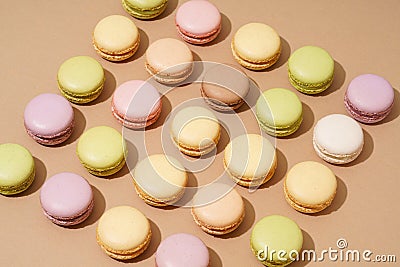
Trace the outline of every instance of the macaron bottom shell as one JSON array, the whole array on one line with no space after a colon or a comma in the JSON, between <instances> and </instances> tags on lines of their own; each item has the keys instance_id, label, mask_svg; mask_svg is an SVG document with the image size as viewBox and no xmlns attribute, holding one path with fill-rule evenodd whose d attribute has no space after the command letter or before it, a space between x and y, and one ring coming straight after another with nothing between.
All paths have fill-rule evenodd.
<instances>
[{"instance_id":1,"label":"macaron bottom shell","mask_svg":"<svg viewBox=\"0 0 400 267\"><path fill-rule=\"evenodd\" d=\"M253 70L263 70L268 68L277 62L281 54L281 47L278 52L271 57L262 61L253 61L249 59L242 58L236 51L234 41L233 43L232 41L231 46L232 53L236 61L242 66L248 69Z\"/></svg>"},{"instance_id":2,"label":"macaron bottom shell","mask_svg":"<svg viewBox=\"0 0 400 267\"><path fill-rule=\"evenodd\" d=\"M90 166L82 161L81 162L83 166L87 169L89 173L94 174L92 175L103 177L112 175L116 173L122 169L124 167L125 163L125 159L124 159L118 163L114 166L109 167L104 169L94 168Z\"/></svg>"},{"instance_id":3,"label":"macaron bottom shell","mask_svg":"<svg viewBox=\"0 0 400 267\"><path fill-rule=\"evenodd\" d=\"M178 72L173 74L167 75L162 73L162 71L157 71L153 68L146 62L145 67L147 71L157 82L168 85L176 84L184 81L185 80L192 74L193 70L193 64L190 65L190 67L181 72Z\"/></svg>"},{"instance_id":4,"label":"macaron bottom shell","mask_svg":"<svg viewBox=\"0 0 400 267\"><path fill-rule=\"evenodd\" d=\"M96 52L103 58L110 61L115 62L119 62L127 59L133 56L137 51L139 47L140 43L140 35L139 35L136 43L130 48L124 51L118 52L119 53L108 51L99 47L97 43L93 40L93 46Z\"/></svg>"},{"instance_id":5,"label":"macaron bottom shell","mask_svg":"<svg viewBox=\"0 0 400 267\"><path fill-rule=\"evenodd\" d=\"M238 109L239 108L244 104L244 101L243 100L237 101L239 102L227 104L222 102L208 97L204 91L205 90L201 89L201 94L204 100L209 106L215 110L219 111L226 112Z\"/></svg>"},{"instance_id":6,"label":"macaron bottom shell","mask_svg":"<svg viewBox=\"0 0 400 267\"><path fill-rule=\"evenodd\" d=\"M233 179L235 183L245 187L261 186L263 184L267 183L273 176L277 167L277 158L275 157L273 162L267 175L263 177L244 177L240 175L234 174L228 169L225 160L223 161L224 167L230 177Z\"/></svg>"},{"instance_id":7,"label":"macaron bottom shell","mask_svg":"<svg viewBox=\"0 0 400 267\"><path fill-rule=\"evenodd\" d=\"M331 77L327 80L323 82L319 83L309 83L303 82L295 77L294 76L289 70L289 80L293 87L302 93L311 95L314 94L318 94L324 91L331 86L331 85L333 81L333 76Z\"/></svg>"},{"instance_id":8,"label":"macaron bottom shell","mask_svg":"<svg viewBox=\"0 0 400 267\"><path fill-rule=\"evenodd\" d=\"M69 101L73 103L80 104L85 104L93 101L99 97L103 90L105 78L104 78L102 83L98 88L91 92L86 94L79 94L73 93L69 91L66 88L62 88L59 83L59 88L62 95Z\"/></svg>"},{"instance_id":9,"label":"macaron bottom shell","mask_svg":"<svg viewBox=\"0 0 400 267\"><path fill-rule=\"evenodd\" d=\"M242 222L245 216L245 213L243 213L239 220L232 224L224 227L216 227L208 224L200 220L193 211L193 209L192 208L191 213L192 215L196 224L205 232L212 235L223 235L232 232L238 228Z\"/></svg>"},{"instance_id":10,"label":"macaron bottom shell","mask_svg":"<svg viewBox=\"0 0 400 267\"><path fill-rule=\"evenodd\" d=\"M93 210L94 205L94 201L92 198L92 200L86 210L85 209L82 213L75 215L77 216L65 218L66 217L59 217L53 216L48 213L45 211L43 211L44 215L51 221L55 224L62 226L71 226L79 224L86 220L91 214Z\"/></svg>"},{"instance_id":11,"label":"macaron bottom shell","mask_svg":"<svg viewBox=\"0 0 400 267\"><path fill-rule=\"evenodd\" d=\"M281 127L268 125L262 122L257 118L259 124L262 129L268 134L272 136L281 137L289 136L290 135L297 131L300 127L301 123L302 123L303 119L301 116L295 123L286 127Z\"/></svg>"},{"instance_id":12,"label":"macaron bottom shell","mask_svg":"<svg viewBox=\"0 0 400 267\"><path fill-rule=\"evenodd\" d=\"M330 153L327 151L322 147L314 140L313 141L313 146L318 156L327 162L339 165L348 163L353 161L361 154L362 150L362 145L359 150L351 154L336 154Z\"/></svg>"},{"instance_id":13,"label":"macaron bottom shell","mask_svg":"<svg viewBox=\"0 0 400 267\"><path fill-rule=\"evenodd\" d=\"M38 143L44 145L51 146L60 144L66 141L72 134L74 126L74 121L72 121L68 128L61 132L55 135L51 136L43 136L36 134L32 131L26 128L26 131L28 135Z\"/></svg>"},{"instance_id":14,"label":"macaron bottom shell","mask_svg":"<svg viewBox=\"0 0 400 267\"><path fill-rule=\"evenodd\" d=\"M136 18L145 20L154 18L158 16L163 13L167 6L167 0L164 1L160 6L149 9L145 9L137 7L134 6L129 4L127 0L122 0L122 5L126 12L127 12L132 16Z\"/></svg>"},{"instance_id":15,"label":"macaron bottom shell","mask_svg":"<svg viewBox=\"0 0 400 267\"><path fill-rule=\"evenodd\" d=\"M32 172L26 180L22 183L16 186L0 186L0 194L7 195L13 195L18 194L28 189L32 184L35 178L35 169L33 168Z\"/></svg>"},{"instance_id":16,"label":"macaron bottom shell","mask_svg":"<svg viewBox=\"0 0 400 267\"><path fill-rule=\"evenodd\" d=\"M372 113L364 112L356 108L351 102L348 98L347 94L345 94L344 101L345 107L348 112L351 116L353 118L360 122L370 124L376 123L383 120L384 119L388 116L392 109L394 105L394 101L390 107L383 111L378 113Z\"/></svg>"},{"instance_id":17,"label":"macaron bottom shell","mask_svg":"<svg viewBox=\"0 0 400 267\"><path fill-rule=\"evenodd\" d=\"M197 147L192 147L187 145L180 142L174 138L173 137L173 142L175 145L179 150L181 152L189 156L195 157L199 157L207 154L214 150L219 141L221 135L220 131L216 138L211 142L209 146L201 147L200 149L197 145Z\"/></svg>"},{"instance_id":18,"label":"macaron bottom shell","mask_svg":"<svg viewBox=\"0 0 400 267\"><path fill-rule=\"evenodd\" d=\"M150 243L152 234L153 233L149 232L146 238L146 239L140 246L130 250L116 250L109 247L103 243L99 236L98 232L96 232L96 238L97 242L100 246L105 252L106 254L112 258L119 260L127 260L135 258L142 254L148 247Z\"/></svg>"},{"instance_id":19,"label":"macaron bottom shell","mask_svg":"<svg viewBox=\"0 0 400 267\"><path fill-rule=\"evenodd\" d=\"M124 126L131 129L141 129L149 126L153 124L157 121L161 114L162 110L162 102L160 102L159 108L155 111L155 113L151 114L146 118L141 119L143 120L131 120L124 115L119 113L115 108L116 107L112 106L112 113L119 123L120 123Z\"/></svg>"},{"instance_id":20,"label":"macaron bottom shell","mask_svg":"<svg viewBox=\"0 0 400 267\"><path fill-rule=\"evenodd\" d=\"M185 31L181 28L182 27L177 26L177 30L182 39L187 42L191 44L198 45L209 43L216 39L221 30L221 27L219 27L213 31L203 36L196 36Z\"/></svg>"}]
</instances>

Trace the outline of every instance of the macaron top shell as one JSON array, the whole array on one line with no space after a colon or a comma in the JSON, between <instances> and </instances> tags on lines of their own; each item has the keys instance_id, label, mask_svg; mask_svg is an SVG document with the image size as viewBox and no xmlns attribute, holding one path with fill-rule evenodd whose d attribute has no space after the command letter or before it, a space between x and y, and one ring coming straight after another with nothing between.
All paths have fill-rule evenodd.
<instances>
[{"instance_id":1,"label":"macaron top shell","mask_svg":"<svg viewBox=\"0 0 400 267\"><path fill-rule=\"evenodd\" d=\"M327 51L319 47L315 46L305 46L296 50L290 57L288 61L288 65L289 71L295 78L303 82L308 83L320 83L325 81L331 78L334 72L334 61Z\"/></svg>"},{"instance_id":2,"label":"macaron top shell","mask_svg":"<svg viewBox=\"0 0 400 267\"><path fill-rule=\"evenodd\" d=\"M156 88L149 83L141 80L130 80L120 85L115 91L112 99L114 108L121 114L126 116L128 119L137 120L147 119L147 117L157 111L161 104L160 95Z\"/></svg>"},{"instance_id":3,"label":"macaron top shell","mask_svg":"<svg viewBox=\"0 0 400 267\"><path fill-rule=\"evenodd\" d=\"M226 146L224 154L224 161L230 172L236 176L239 176L253 178L261 178L267 175L275 160L276 155L275 153L275 149L271 142L263 136L256 134L244 134L235 138Z\"/></svg>"},{"instance_id":4,"label":"macaron top shell","mask_svg":"<svg viewBox=\"0 0 400 267\"><path fill-rule=\"evenodd\" d=\"M139 38L139 33L138 29L133 21L128 18L124 16L118 15L111 15L100 20L96 26L93 33L93 37L97 47L110 53L122 53L134 47L137 42Z\"/></svg>"},{"instance_id":5,"label":"macaron top shell","mask_svg":"<svg viewBox=\"0 0 400 267\"><path fill-rule=\"evenodd\" d=\"M26 127L31 131L40 136L49 136L58 134L71 126L74 118L74 113L71 105L68 100L61 96L56 94L44 93L46 94L41 94L33 98L27 105L24 112L24 122Z\"/></svg>"},{"instance_id":6,"label":"macaron top shell","mask_svg":"<svg viewBox=\"0 0 400 267\"><path fill-rule=\"evenodd\" d=\"M184 144L187 146L201 149L204 148L209 147L212 143L218 139L220 132L220 125L215 115L209 110L205 108L198 106L191 106L183 109L176 113L174 118L172 122L171 130L173 138L179 142Z\"/></svg>"},{"instance_id":7,"label":"macaron top shell","mask_svg":"<svg viewBox=\"0 0 400 267\"><path fill-rule=\"evenodd\" d=\"M336 177L332 171L327 167L320 163L312 161L307 161L296 164L287 173L285 182L286 184L286 188L292 197L301 203L304 203L308 205L317 205L328 201L335 195L337 187L337 182Z\"/></svg>"},{"instance_id":8,"label":"macaron top shell","mask_svg":"<svg viewBox=\"0 0 400 267\"><path fill-rule=\"evenodd\" d=\"M6 143L4 144L0 144L0 187L9 187L18 186L31 176L30 175L33 173L35 167L33 158L31 154L27 149L22 146L18 144L10 143Z\"/></svg>"},{"instance_id":9,"label":"macaron top shell","mask_svg":"<svg viewBox=\"0 0 400 267\"><path fill-rule=\"evenodd\" d=\"M358 151L362 148L364 142L363 131L360 125L353 119L345 115L339 114L331 114L320 119L317 123L314 128L314 138L317 144L330 153L339 154L352 154Z\"/></svg>"},{"instance_id":10,"label":"macaron top shell","mask_svg":"<svg viewBox=\"0 0 400 267\"><path fill-rule=\"evenodd\" d=\"M160 72L164 75L174 75L186 72L192 66L193 62L193 56L191 51L187 45L183 42L176 39L170 38L163 38L165 39L160 39L152 43L148 48L145 53L147 62L156 73Z\"/></svg>"},{"instance_id":11,"label":"macaron top shell","mask_svg":"<svg viewBox=\"0 0 400 267\"><path fill-rule=\"evenodd\" d=\"M88 208L93 198L93 194L92 189L88 182L82 177L76 174L67 172L63 172L48 178L42 187L40 193L40 201L44 210L51 216L62 218L70 218L82 213Z\"/></svg>"},{"instance_id":12,"label":"macaron top shell","mask_svg":"<svg viewBox=\"0 0 400 267\"><path fill-rule=\"evenodd\" d=\"M151 230L149 221L144 214L135 208L128 206L117 206L106 211L100 218L97 228L97 233L102 243L106 246L115 250L131 250L141 245L146 241Z\"/></svg>"},{"instance_id":13,"label":"macaron top shell","mask_svg":"<svg viewBox=\"0 0 400 267\"><path fill-rule=\"evenodd\" d=\"M187 174L182 164L178 160L173 157L162 154L154 154L144 159L137 164L134 170L133 175L135 181L141 189L151 196L160 199L165 199L167 200L179 194L186 185L188 179Z\"/></svg>"},{"instance_id":14,"label":"macaron top shell","mask_svg":"<svg viewBox=\"0 0 400 267\"><path fill-rule=\"evenodd\" d=\"M221 15L217 7L210 2L205 0L192 0L184 3L177 9L175 20L177 25L186 33L195 36L203 36L211 33L219 28L221 23Z\"/></svg>"},{"instance_id":15,"label":"macaron top shell","mask_svg":"<svg viewBox=\"0 0 400 267\"><path fill-rule=\"evenodd\" d=\"M274 125L278 127L284 127L288 125L291 125L297 121L302 115L302 104L297 95L293 92L287 89L281 88L275 88L264 91L257 101L256 108L257 117L267 124L270 125Z\"/></svg>"},{"instance_id":16,"label":"macaron top shell","mask_svg":"<svg viewBox=\"0 0 400 267\"><path fill-rule=\"evenodd\" d=\"M295 251L300 252L303 242L303 237L302 232L298 225L292 220L284 216L278 215L271 215L263 218L256 223L251 233L251 245L256 254L260 250L264 251L267 246L269 253L273 250L277 252L281 250L286 251L285 255L279 255L287 261L284 262L290 262L289 254L292 250ZM270 260L268 252L267 255L267 261L275 262L278 261L278 254L273 254L274 258Z\"/></svg>"},{"instance_id":17,"label":"macaron top shell","mask_svg":"<svg viewBox=\"0 0 400 267\"><path fill-rule=\"evenodd\" d=\"M274 29L267 25L262 23L249 23L239 28L235 34L233 40L235 51L239 56L247 60L254 62L262 62L276 55L276 54L280 49L281 43L280 38L278 34Z\"/></svg>"},{"instance_id":18,"label":"macaron top shell","mask_svg":"<svg viewBox=\"0 0 400 267\"><path fill-rule=\"evenodd\" d=\"M156 263L157 267L185 267L189 266L196 267L205 267L209 266L209 253L208 249L202 240L195 236L190 234L182 233L178 233L169 236L161 242L157 249L156 254Z\"/></svg>"},{"instance_id":19,"label":"macaron top shell","mask_svg":"<svg viewBox=\"0 0 400 267\"><path fill-rule=\"evenodd\" d=\"M77 149L77 153L81 161L93 168L100 169L109 168L113 167L124 160L124 153L125 145L124 140L121 134L116 130L110 127L106 126L100 126L91 128L82 134L78 142Z\"/></svg>"},{"instance_id":20,"label":"macaron top shell","mask_svg":"<svg viewBox=\"0 0 400 267\"><path fill-rule=\"evenodd\" d=\"M88 56L77 56L69 59L62 63L58 71L57 79L61 88L69 91L76 94L85 94L90 93L98 88L103 85L104 81L104 71L102 67L99 62L92 58Z\"/></svg>"},{"instance_id":21,"label":"macaron top shell","mask_svg":"<svg viewBox=\"0 0 400 267\"><path fill-rule=\"evenodd\" d=\"M222 64L218 64L218 65L211 67L204 75L202 82L202 87L207 97L220 101L220 102L229 104L232 103L236 103L246 97L249 91L250 83L249 79L246 74L236 67Z\"/></svg>"},{"instance_id":22,"label":"macaron top shell","mask_svg":"<svg viewBox=\"0 0 400 267\"><path fill-rule=\"evenodd\" d=\"M197 205L204 204L204 199L208 196L203 196L200 194L209 194L209 191L199 191L194 197L193 201L194 205L193 212L198 219L203 222L214 227L224 227L232 225L240 220L244 213L244 203L242 198L240 194L233 188L220 198L213 202L197 207Z\"/></svg>"},{"instance_id":23,"label":"macaron top shell","mask_svg":"<svg viewBox=\"0 0 400 267\"><path fill-rule=\"evenodd\" d=\"M346 94L348 99L355 108L361 111L369 113L378 113L386 110L392 106L394 99L394 91L390 83L382 77L377 75L371 74L364 74L358 76L351 81L348 87Z\"/></svg>"}]
</instances>

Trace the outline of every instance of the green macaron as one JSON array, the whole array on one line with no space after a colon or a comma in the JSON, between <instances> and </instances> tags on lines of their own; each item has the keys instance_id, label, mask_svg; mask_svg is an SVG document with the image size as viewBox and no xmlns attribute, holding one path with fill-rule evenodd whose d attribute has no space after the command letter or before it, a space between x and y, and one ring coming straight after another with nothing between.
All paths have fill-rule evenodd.
<instances>
[{"instance_id":1,"label":"green macaron","mask_svg":"<svg viewBox=\"0 0 400 267\"><path fill-rule=\"evenodd\" d=\"M250 245L253 252L259 261L266 266L276 267L289 265L300 253L303 243L303 235L301 230L297 224L292 220L284 216L278 215L271 215L263 218L256 223L251 233Z\"/></svg>"},{"instance_id":2,"label":"green macaron","mask_svg":"<svg viewBox=\"0 0 400 267\"><path fill-rule=\"evenodd\" d=\"M263 92L258 99L256 105L256 116L260 126L267 134L280 137L283 136L287 136L295 132L299 128L302 121L302 104L297 95L293 92L287 89L281 88L273 88Z\"/></svg>"},{"instance_id":3,"label":"green macaron","mask_svg":"<svg viewBox=\"0 0 400 267\"><path fill-rule=\"evenodd\" d=\"M79 104L82 104L90 102L98 98L102 91L105 80L104 70L100 63L93 58L86 56L77 56L70 58L63 62L58 71L57 78L59 88L63 96L71 102Z\"/></svg>"},{"instance_id":4,"label":"green macaron","mask_svg":"<svg viewBox=\"0 0 400 267\"><path fill-rule=\"evenodd\" d=\"M332 84L334 72L334 61L327 51L317 46L305 46L296 50L290 57L288 61L288 71L290 83L299 91L306 94L317 94L327 89Z\"/></svg>"},{"instance_id":5,"label":"green macaron","mask_svg":"<svg viewBox=\"0 0 400 267\"><path fill-rule=\"evenodd\" d=\"M0 144L0 193L4 195L13 195L21 192L27 189L32 183L34 179L35 175L35 167L34 160L31 154L27 149L20 145L12 143Z\"/></svg>"},{"instance_id":6,"label":"green macaron","mask_svg":"<svg viewBox=\"0 0 400 267\"><path fill-rule=\"evenodd\" d=\"M132 16L139 19L151 19L156 17L160 15L165 9L167 5L168 0L145 0L147 1L139 0L122 0L122 5L125 10Z\"/></svg>"},{"instance_id":7,"label":"green macaron","mask_svg":"<svg viewBox=\"0 0 400 267\"><path fill-rule=\"evenodd\" d=\"M92 174L98 176L109 176L119 171L125 164L126 145L122 136L116 129L106 126L97 126L89 129L83 133L79 139L76 152L83 166Z\"/></svg>"}]
</instances>

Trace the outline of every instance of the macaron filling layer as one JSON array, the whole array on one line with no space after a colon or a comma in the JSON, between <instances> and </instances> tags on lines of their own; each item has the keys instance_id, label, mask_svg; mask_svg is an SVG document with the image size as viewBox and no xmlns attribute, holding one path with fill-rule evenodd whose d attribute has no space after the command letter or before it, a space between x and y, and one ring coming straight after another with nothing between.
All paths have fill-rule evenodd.
<instances>
[{"instance_id":1,"label":"macaron filling layer","mask_svg":"<svg viewBox=\"0 0 400 267\"><path fill-rule=\"evenodd\" d=\"M91 166L82 161L81 162L88 171L92 174L98 176L108 176L116 173L120 170L122 169L125 164L125 159L121 160L121 161L114 165L103 169L91 167Z\"/></svg>"},{"instance_id":2,"label":"macaron filling layer","mask_svg":"<svg viewBox=\"0 0 400 267\"><path fill-rule=\"evenodd\" d=\"M152 7L144 8L139 7L132 4L127 0L122 0L122 4L124 8L128 13L137 18L144 19L150 19L155 17L162 13L165 9L166 9L168 0L164 0L160 5Z\"/></svg>"},{"instance_id":3,"label":"macaron filling layer","mask_svg":"<svg viewBox=\"0 0 400 267\"><path fill-rule=\"evenodd\" d=\"M59 88L63 96L65 97L71 102L79 104L82 104L90 102L98 98L102 91L104 86L105 78L103 78L102 83L94 90L90 92L86 93L78 94L80 93L73 92L67 88L63 87L58 81Z\"/></svg>"},{"instance_id":4,"label":"macaron filling layer","mask_svg":"<svg viewBox=\"0 0 400 267\"><path fill-rule=\"evenodd\" d=\"M182 198L184 194L184 190L181 191L176 195L169 198L162 199L156 198L150 195L140 188L140 186L134 181L135 191L136 191L139 197L149 205L161 207L170 205L176 202Z\"/></svg>"},{"instance_id":5,"label":"macaron filling layer","mask_svg":"<svg viewBox=\"0 0 400 267\"><path fill-rule=\"evenodd\" d=\"M187 42L193 44L205 44L210 42L217 38L217 37L221 30L221 26L207 34L203 36L197 36L186 31L177 25L178 32L182 38L183 39Z\"/></svg>"},{"instance_id":6,"label":"macaron filling layer","mask_svg":"<svg viewBox=\"0 0 400 267\"><path fill-rule=\"evenodd\" d=\"M182 71L174 73L168 73L162 70L158 71L152 67L149 63L146 62L145 67L149 74L153 76L155 80L161 83L170 84L175 84L183 81L190 76L193 71L193 64L192 64L187 68Z\"/></svg>"},{"instance_id":7,"label":"macaron filling layer","mask_svg":"<svg viewBox=\"0 0 400 267\"><path fill-rule=\"evenodd\" d=\"M217 110L226 111L238 109L239 107L243 105L244 101L243 99L240 99L235 102L227 103L225 103L216 99L212 98L209 97L205 92L202 86L201 89L201 94L204 99L208 105L209 104L212 107Z\"/></svg>"},{"instance_id":8,"label":"macaron filling layer","mask_svg":"<svg viewBox=\"0 0 400 267\"><path fill-rule=\"evenodd\" d=\"M296 122L291 125L285 127L274 125L269 125L265 122L258 120L259 124L264 131L273 136L287 136L297 131L299 128L303 120L303 118L301 115L296 121Z\"/></svg>"},{"instance_id":9,"label":"macaron filling layer","mask_svg":"<svg viewBox=\"0 0 400 267\"><path fill-rule=\"evenodd\" d=\"M71 135L74 127L74 119L66 129L59 133L54 135L45 136L35 133L34 132L30 130L25 126L27 134L30 136L36 141L41 144L46 145L54 145L62 143L68 139Z\"/></svg>"},{"instance_id":10,"label":"macaron filling layer","mask_svg":"<svg viewBox=\"0 0 400 267\"><path fill-rule=\"evenodd\" d=\"M292 207L298 211L305 213L316 213L325 209L326 207L330 206L334 198L334 195L329 199L326 202L314 205L309 205L303 204L298 201L289 194L287 187L285 182L284 187L285 199L287 200Z\"/></svg>"},{"instance_id":11,"label":"macaron filling layer","mask_svg":"<svg viewBox=\"0 0 400 267\"><path fill-rule=\"evenodd\" d=\"M44 209L43 211L44 215L55 224L65 226L69 226L78 224L84 221L89 217L93 210L94 204L94 199L92 199L89 205L86 209L79 213L75 216L69 217L63 217L52 215L46 211Z\"/></svg>"},{"instance_id":12,"label":"macaron filling layer","mask_svg":"<svg viewBox=\"0 0 400 267\"><path fill-rule=\"evenodd\" d=\"M96 51L104 58L111 61L122 61L129 58L135 54L139 47L140 43L140 35L139 35L136 43L131 47L121 51L116 52L110 51L106 49L101 47L97 44L95 40L93 40L93 45Z\"/></svg>"},{"instance_id":13,"label":"macaron filling layer","mask_svg":"<svg viewBox=\"0 0 400 267\"><path fill-rule=\"evenodd\" d=\"M146 118L136 119L131 119L124 115L126 114L121 114L113 105L112 107L112 113L115 118L123 125L129 128L133 129L144 128L156 122L159 117L161 114L162 110L161 105L161 100L158 108L157 108L155 113L151 114Z\"/></svg>"},{"instance_id":14,"label":"macaron filling layer","mask_svg":"<svg viewBox=\"0 0 400 267\"><path fill-rule=\"evenodd\" d=\"M231 224L226 226L220 227L213 226L204 222L205 221L200 220L192 208L191 212L196 224L205 232L214 235L223 235L232 232L238 228L244 219L245 213L243 213L239 219L235 222Z\"/></svg>"}]
</instances>

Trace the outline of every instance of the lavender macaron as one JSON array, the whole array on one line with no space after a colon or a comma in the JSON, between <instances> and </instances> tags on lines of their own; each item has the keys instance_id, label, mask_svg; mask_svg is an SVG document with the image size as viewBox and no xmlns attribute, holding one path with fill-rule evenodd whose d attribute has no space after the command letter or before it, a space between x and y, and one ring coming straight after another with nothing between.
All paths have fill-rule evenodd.
<instances>
[{"instance_id":1,"label":"lavender macaron","mask_svg":"<svg viewBox=\"0 0 400 267\"><path fill-rule=\"evenodd\" d=\"M74 125L74 113L70 102L60 95L49 93L44 93L33 98L27 105L24 112L24 124L27 132L34 140L40 144L50 146L62 143L70 137L72 133Z\"/></svg>"},{"instance_id":2,"label":"lavender macaron","mask_svg":"<svg viewBox=\"0 0 400 267\"><path fill-rule=\"evenodd\" d=\"M394 91L389 82L382 77L372 74L364 74L356 77L351 81L347 89L344 99L345 106L350 115L357 120L364 123L375 123L384 119L392 110L394 103Z\"/></svg>"},{"instance_id":3,"label":"lavender macaron","mask_svg":"<svg viewBox=\"0 0 400 267\"><path fill-rule=\"evenodd\" d=\"M92 188L88 182L82 177L76 174L67 172L63 172L55 175L46 180L40 191L40 200L43 211L46 217L54 223L63 226L70 226L78 224L87 219L92 212L94 205L94 200Z\"/></svg>"},{"instance_id":4,"label":"lavender macaron","mask_svg":"<svg viewBox=\"0 0 400 267\"><path fill-rule=\"evenodd\" d=\"M209 252L207 247L202 240L195 236L190 234L182 233L178 233L169 236L161 242L157 249L156 254L156 267L184 267L188 266L195 267L208 267L210 261Z\"/></svg>"}]
</instances>

